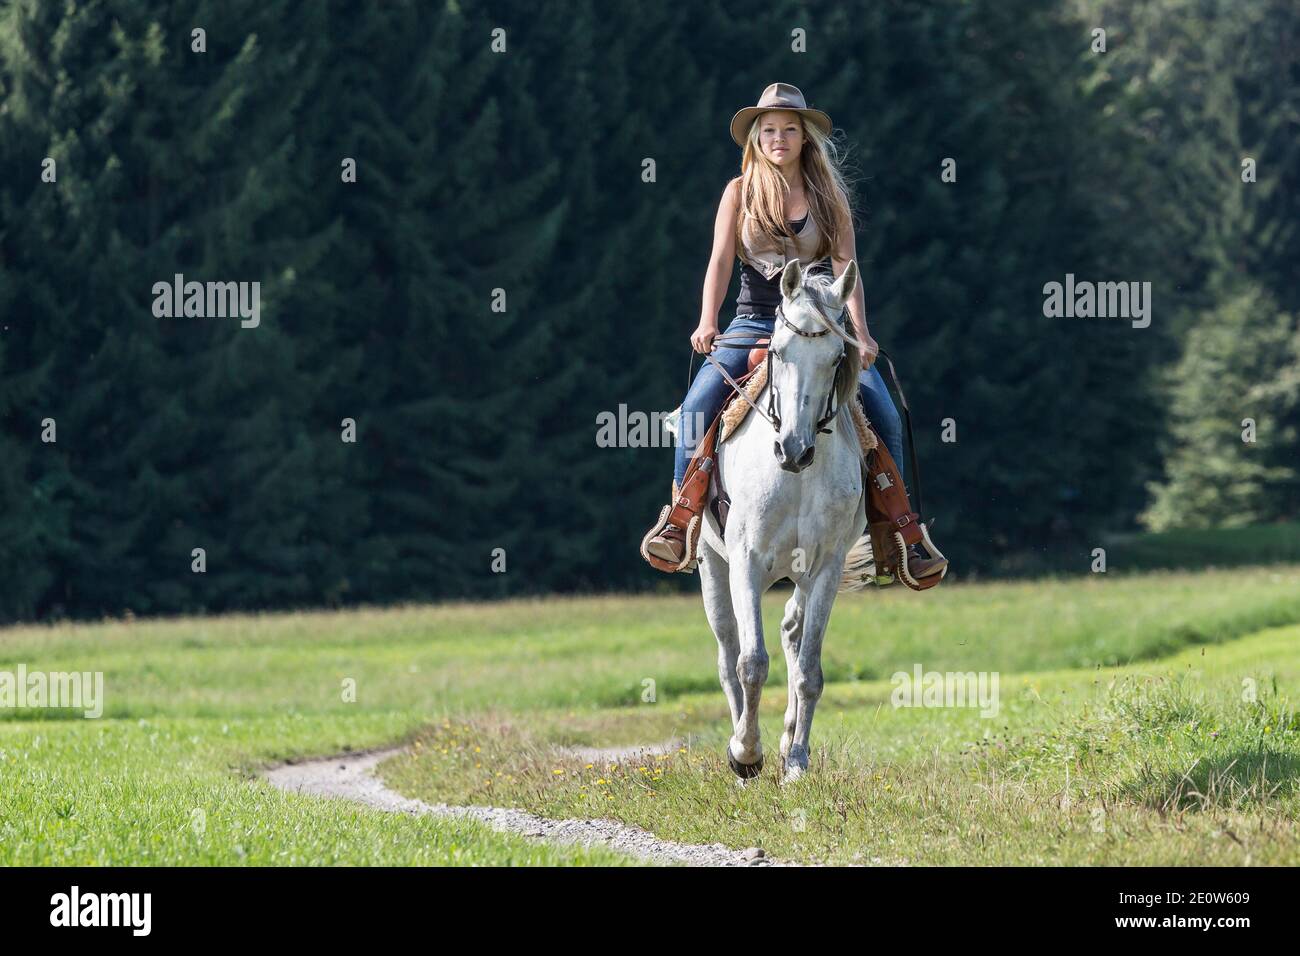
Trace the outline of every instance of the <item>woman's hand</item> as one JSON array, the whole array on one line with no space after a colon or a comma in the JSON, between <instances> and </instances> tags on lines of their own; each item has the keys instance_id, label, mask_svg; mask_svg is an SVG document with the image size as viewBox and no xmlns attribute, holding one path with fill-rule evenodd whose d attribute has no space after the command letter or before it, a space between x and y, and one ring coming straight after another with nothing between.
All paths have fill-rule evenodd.
<instances>
[{"instance_id":1,"label":"woman's hand","mask_svg":"<svg viewBox=\"0 0 1300 956\"><path fill-rule=\"evenodd\" d=\"M701 320L700 324L690 337L691 344L695 351L703 354L711 351L713 340L718 333L718 326L716 322L711 323L705 320Z\"/></svg>"},{"instance_id":2,"label":"woman's hand","mask_svg":"<svg viewBox=\"0 0 1300 956\"><path fill-rule=\"evenodd\" d=\"M858 338L864 343L864 347L860 351L860 355L863 369L870 369L875 362L879 353L879 348L878 344L870 334L866 333Z\"/></svg>"}]
</instances>

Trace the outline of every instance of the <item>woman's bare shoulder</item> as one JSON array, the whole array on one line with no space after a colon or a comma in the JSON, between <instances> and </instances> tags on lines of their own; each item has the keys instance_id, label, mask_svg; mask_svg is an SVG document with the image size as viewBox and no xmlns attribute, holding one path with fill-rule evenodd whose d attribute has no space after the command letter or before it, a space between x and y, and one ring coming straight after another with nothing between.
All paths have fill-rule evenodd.
<instances>
[{"instance_id":1,"label":"woman's bare shoulder","mask_svg":"<svg viewBox=\"0 0 1300 956\"><path fill-rule=\"evenodd\" d=\"M739 209L740 201L742 178L738 176L729 181L724 190L722 203L730 203L733 208Z\"/></svg>"}]
</instances>

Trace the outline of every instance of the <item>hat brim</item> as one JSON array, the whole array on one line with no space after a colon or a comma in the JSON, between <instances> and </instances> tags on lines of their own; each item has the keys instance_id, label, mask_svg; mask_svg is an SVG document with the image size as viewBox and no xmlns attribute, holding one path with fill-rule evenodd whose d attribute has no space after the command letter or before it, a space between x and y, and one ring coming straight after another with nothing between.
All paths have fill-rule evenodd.
<instances>
[{"instance_id":1,"label":"hat brim","mask_svg":"<svg viewBox=\"0 0 1300 956\"><path fill-rule=\"evenodd\" d=\"M780 106L759 107L753 106L743 108L734 115L729 128L733 139L740 146L745 146L745 138L754 119L761 113L772 111L786 111L799 113L805 122L813 123L828 136L831 135L832 127L831 117L823 111L817 109Z\"/></svg>"}]
</instances>

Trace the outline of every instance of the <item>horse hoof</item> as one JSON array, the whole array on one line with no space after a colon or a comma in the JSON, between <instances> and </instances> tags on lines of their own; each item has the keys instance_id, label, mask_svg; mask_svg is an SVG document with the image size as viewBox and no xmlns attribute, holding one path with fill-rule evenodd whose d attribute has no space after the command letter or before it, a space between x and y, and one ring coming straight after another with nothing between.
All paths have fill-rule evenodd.
<instances>
[{"instance_id":1,"label":"horse hoof","mask_svg":"<svg viewBox=\"0 0 1300 956\"><path fill-rule=\"evenodd\" d=\"M752 764L744 764L736 760L728 749L728 762L730 767L736 775L742 779L751 779L757 777L761 771L763 766L763 759L760 755L758 761Z\"/></svg>"}]
</instances>

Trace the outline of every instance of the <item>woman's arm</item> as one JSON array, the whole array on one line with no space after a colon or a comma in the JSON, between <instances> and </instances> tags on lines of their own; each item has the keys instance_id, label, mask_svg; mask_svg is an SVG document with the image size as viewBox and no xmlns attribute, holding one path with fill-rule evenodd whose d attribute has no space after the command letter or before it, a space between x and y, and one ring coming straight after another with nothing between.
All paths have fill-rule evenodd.
<instances>
[{"instance_id":1,"label":"woman's arm","mask_svg":"<svg viewBox=\"0 0 1300 956\"><path fill-rule=\"evenodd\" d=\"M713 247L704 283L699 325L691 337L692 346L699 352L708 352L719 327L718 314L732 278L735 256L735 232L738 210L740 179L732 180L725 189L716 215Z\"/></svg>"},{"instance_id":2,"label":"woman's arm","mask_svg":"<svg viewBox=\"0 0 1300 956\"><path fill-rule=\"evenodd\" d=\"M863 369L871 368L877 358L879 346L871 336L867 328L865 314L865 301L862 274L859 266L858 280L847 304L851 322L856 336L867 348L860 350ZM856 260L856 239L849 216L840 210L840 241L838 247L832 254L833 272L837 277L842 274L849 261Z\"/></svg>"}]
</instances>

